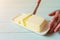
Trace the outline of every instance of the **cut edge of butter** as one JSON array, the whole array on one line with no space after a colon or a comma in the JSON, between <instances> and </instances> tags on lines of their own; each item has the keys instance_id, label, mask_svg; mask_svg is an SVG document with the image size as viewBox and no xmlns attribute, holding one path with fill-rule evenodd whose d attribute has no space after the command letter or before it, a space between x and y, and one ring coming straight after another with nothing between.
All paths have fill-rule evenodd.
<instances>
[{"instance_id":1,"label":"cut edge of butter","mask_svg":"<svg viewBox=\"0 0 60 40\"><path fill-rule=\"evenodd\" d=\"M26 21L29 17L33 15L34 14L31 13L27 14L23 20L24 24L25 27L26 25Z\"/></svg>"},{"instance_id":2,"label":"cut edge of butter","mask_svg":"<svg viewBox=\"0 0 60 40\"><path fill-rule=\"evenodd\" d=\"M44 32L43 31L43 27L44 29L47 24L47 22L44 18L40 26L42 27L41 29L40 27L40 32Z\"/></svg>"}]
</instances>

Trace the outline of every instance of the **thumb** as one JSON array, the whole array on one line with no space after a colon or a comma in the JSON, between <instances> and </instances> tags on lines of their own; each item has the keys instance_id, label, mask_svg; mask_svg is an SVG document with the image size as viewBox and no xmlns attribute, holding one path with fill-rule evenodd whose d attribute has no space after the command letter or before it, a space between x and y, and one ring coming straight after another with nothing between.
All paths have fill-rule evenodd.
<instances>
[{"instance_id":1,"label":"thumb","mask_svg":"<svg viewBox=\"0 0 60 40\"><path fill-rule=\"evenodd\" d=\"M54 12L53 12L47 15L51 16L54 16L56 12L55 10Z\"/></svg>"}]
</instances>

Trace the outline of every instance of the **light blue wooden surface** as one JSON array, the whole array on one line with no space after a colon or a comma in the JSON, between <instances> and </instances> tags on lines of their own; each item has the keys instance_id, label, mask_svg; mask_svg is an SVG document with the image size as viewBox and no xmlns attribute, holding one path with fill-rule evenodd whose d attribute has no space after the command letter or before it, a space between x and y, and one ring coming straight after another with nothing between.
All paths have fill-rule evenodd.
<instances>
[{"instance_id":1,"label":"light blue wooden surface","mask_svg":"<svg viewBox=\"0 0 60 40\"><path fill-rule=\"evenodd\" d=\"M36 3L36 0L0 0L0 40L60 40L60 32L55 33L52 35L47 36L49 35L46 36L41 36L32 32L27 30L20 26L12 22L11 19L15 16L21 13L26 13L27 14L32 12ZM55 10L60 9L60 0L42 0L38 10L37 13L37 15L45 18L48 20L52 19L51 18L51 17L48 16L49 13Z\"/></svg>"}]
</instances>

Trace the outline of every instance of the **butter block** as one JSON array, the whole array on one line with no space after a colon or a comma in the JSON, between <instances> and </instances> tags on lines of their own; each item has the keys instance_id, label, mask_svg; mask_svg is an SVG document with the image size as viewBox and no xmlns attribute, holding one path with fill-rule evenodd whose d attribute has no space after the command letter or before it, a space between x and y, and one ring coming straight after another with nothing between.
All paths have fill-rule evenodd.
<instances>
[{"instance_id":1,"label":"butter block","mask_svg":"<svg viewBox=\"0 0 60 40\"><path fill-rule=\"evenodd\" d=\"M25 24L26 22L26 28L27 28L33 31L38 32L42 32L45 27L47 24L47 22L44 18L36 16L37 15L34 15L30 16L27 20L26 18Z\"/></svg>"},{"instance_id":2,"label":"butter block","mask_svg":"<svg viewBox=\"0 0 60 40\"><path fill-rule=\"evenodd\" d=\"M13 18L13 21L20 25L20 24L27 29L40 34L42 35L46 34L49 30L49 29L48 25L47 27L48 23L46 20L46 19L43 18L35 15L32 15L32 13L28 14L27 15L25 14L21 14Z\"/></svg>"}]
</instances>

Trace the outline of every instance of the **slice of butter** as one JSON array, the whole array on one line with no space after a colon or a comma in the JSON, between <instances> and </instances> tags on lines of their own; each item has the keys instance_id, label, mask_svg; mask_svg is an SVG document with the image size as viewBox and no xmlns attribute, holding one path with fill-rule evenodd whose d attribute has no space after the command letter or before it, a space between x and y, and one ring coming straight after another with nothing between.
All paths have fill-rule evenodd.
<instances>
[{"instance_id":1,"label":"slice of butter","mask_svg":"<svg viewBox=\"0 0 60 40\"><path fill-rule=\"evenodd\" d=\"M34 15L32 13L28 13L30 14L27 14L23 20L24 24L25 27L26 25L26 20L30 18L30 16Z\"/></svg>"},{"instance_id":2,"label":"slice of butter","mask_svg":"<svg viewBox=\"0 0 60 40\"><path fill-rule=\"evenodd\" d=\"M14 21L18 24L20 24L24 26L27 24L25 22L26 20L27 19L31 16L32 16L32 13L28 14L27 15L22 13L23 14L20 14L13 18L13 22Z\"/></svg>"},{"instance_id":3,"label":"slice of butter","mask_svg":"<svg viewBox=\"0 0 60 40\"><path fill-rule=\"evenodd\" d=\"M24 25L23 20L24 19L26 15L24 14L21 14L17 15L17 16L13 18L13 21L17 23L17 24L21 24Z\"/></svg>"},{"instance_id":4,"label":"slice of butter","mask_svg":"<svg viewBox=\"0 0 60 40\"><path fill-rule=\"evenodd\" d=\"M14 18L13 17L14 20L13 21L19 24L20 24L26 28L30 30L43 35L47 33L49 29L47 25L48 25L48 23L44 18L34 15L32 15L31 13L27 15L25 14L21 14Z\"/></svg>"}]
</instances>

